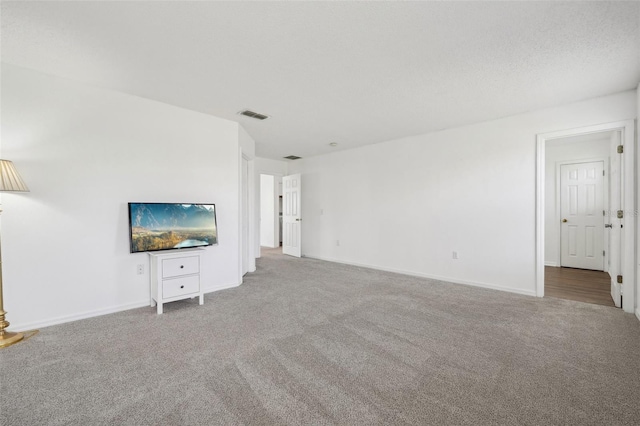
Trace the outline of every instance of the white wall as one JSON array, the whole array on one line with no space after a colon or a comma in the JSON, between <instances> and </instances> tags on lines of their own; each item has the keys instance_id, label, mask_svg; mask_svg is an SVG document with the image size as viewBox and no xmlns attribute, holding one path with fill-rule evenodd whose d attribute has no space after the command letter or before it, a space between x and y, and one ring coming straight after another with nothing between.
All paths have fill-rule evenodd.
<instances>
[{"instance_id":1,"label":"white wall","mask_svg":"<svg viewBox=\"0 0 640 426\"><path fill-rule=\"evenodd\" d=\"M255 160L255 142L253 138L249 134L242 126L238 126L238 140L242 153L246 157L251 161Z\"/></svg>"},{"instance_id":2,"label":"white wall","mask_svg":"<svg viewBox=\"0 0 640 426\"><path fill-rule=\"evenodd\" d=\"M535 295L535 232L536 134L632 118L636 116L636 92L630 91L611 96L476 124L296 161L289 164L289 173L302 172L303 188L303 255L501 289L531 295ZM457 251L459 259L452 259L452 251Z\"/></svg>"},{"instance_id":3,"label":"white wall","mask_svg":"<svg viewBox=\"0 0 640 426\"><path fill-rule=\"evenodd\" d=\"M277 247L276 242L276 229L274 225L277 217L276 214L276 181L274 176L262 174L260 176L260 245L268 247Z\"/></svg>"},{"instance_id":4,"label":"white wall","mask_svg":"<svg viewBox=\"0 0 640 426\"><path fill-rule=\"evenodd\" d=\"M206 291L237 285L239 265L239 129L236 123L145 99L96 88L4 64L2 68L2 157L13 160L31 189L29 194L3 194L2 239L5 303L13 329L30 328L145 305L149 302L148 255L129 254L127 201L212 202L216 204L220 245L207 248L203 261L202 279ZM136 264L145 264L145 275L136 275Z\"/></svg>"},{"instance_id":5,"label":"white wall","mask_svg":"<svg viewBox=\"0 0 640 426\"><path fill-rule=\"evenodd\" d=\"M255 165L256 167L256 172L262 174L280 175L285 176L287 173L288 162L284 161L268 159L259 157L256 157Z\"/></svg>"},{"instance_id":6,"label":"white wall","mask_svg":"<svg viewBox=\"0 0 640 426\"><path fill-rule=\"evenodd\" d=\"M277 187L276 196L282 196L282 182L281 177L288 175L288 166L289 162L277 160L268 159L256 157L255 165L257 174L264 174L271 175L275 176L276 180Z\"/></svg>"},{"instance_id":7,"label":"white wall","mask_svg":"<svg viewBox=\"0 0 640 426\"><path fill-rule=\"evenodd\" d=\"M611 132L607 132L602 139L570 143L566 143L561 139L547 142L545 150L545 165L546 169L545 180L545 264L551 266L559 266L560 224L556 216L557 202L557 187L556 183L557 171L557 165L561 162L587 160L601 158L605 159L605 170L607 169L610 149Z\"/></svg>"}]
</instances>

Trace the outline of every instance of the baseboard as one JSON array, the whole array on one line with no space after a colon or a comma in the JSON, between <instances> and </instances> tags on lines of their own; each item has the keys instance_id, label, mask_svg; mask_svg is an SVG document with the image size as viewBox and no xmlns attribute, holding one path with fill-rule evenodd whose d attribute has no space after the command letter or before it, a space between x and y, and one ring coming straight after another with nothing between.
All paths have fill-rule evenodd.
<instances>
[{"instance_id":1,"label":"baseboard","mask_svg":"<svg viewBox=\"0 0 640 426\"><path fill-rule=\"evenodd\" d=\"M213 287L207 287L203 289L203 293L205 293L205 294L214 292L218 291L237 287L241 285L241 283L233 283L229 284L226 284L220 285Z\"/></svg>"},{"instance_id":2,"label":"baseboard","mask_svg":"<svg viewBox=\"0 0 640 426\"><path fill-rule=\"evenodd\" d=\"M640 308L639 308L635 310L635 314L639 321L640 319Z\"/></svg>"},{"instance_id":3,"label":"baseboard","mask_svg":"<svg viewBox=\"0 0 640 426\"><path fill-rule=\"evenodd\" d=\"M143 301L136 302L113 307L106 308L93 311L88 311L76 314L63 316L47 320L28 323L17 324L17 325L12 324L12 330L27 330L38 329L60 324L71 322L84 319L106 315L114 313L142 307L149 306L149 300L148 298Z\"/></svg>"},{"instance_id":4,"label":"baseboard","mask_svg":"<svg viewBox=\"0 0 640 426\"><path fill-rule=\"evenodd\" d=\"M311 254L305 254L304 257L326 261L354 266L363 267L371 269L413 276L458 284L466 285L502 291L523 295L536 297L536 293L535 290L527 290L515 289L498 285L474 281L470 281L428 274L412 271L390 268L385 268L374 265L351 262L344 261Z\"/></svg>"},{"instance_id":5,"label":"baseboard","mask_svg":"<svg viewBox=\"0 0 640 426\"><path fill-rule=\"evenodd\" d=\"M558 267L559 265L555 262L549 262L545 261L544 264L545 266L554 267Z\"/></svg>"},{"instance_id":6,"label":"baseboard","mask_svg":"<svg viewBox=\"0 0 640 426\"><path fill-rule=\"evenodd\" d=\"M150 306L150 299L148 298L143 301L136 302L113 307L64 316L59 317L43 321L37 321L29 323L17 324L11 324L11 331L20 331L45 328L50 326L62 324L79 320L91 318L138 308ZM202 292L207 293L238 287L240 284L237 283L233 284L225 284L220 286L205 288Z\"/></svg>"}]
</instances>

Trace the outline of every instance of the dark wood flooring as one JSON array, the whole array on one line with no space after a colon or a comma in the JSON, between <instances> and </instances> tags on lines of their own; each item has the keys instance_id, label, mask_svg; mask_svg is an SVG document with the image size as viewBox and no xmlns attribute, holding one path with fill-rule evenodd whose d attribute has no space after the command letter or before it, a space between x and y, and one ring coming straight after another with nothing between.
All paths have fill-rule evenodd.
<instances>
[{"instance_id":1,"label":"dark wood flooring","mask_svg":"<svg viewBox=\"0 0 640 426\"><path fill-rule=\"evenodd\" d=\"M553 297L578 301L608 306L615 306L611 297L610 290L610 279L609 274L601 271L595 271L579 269L556 267L545 267L545 297Z\"/></svg>"}]
</instances>

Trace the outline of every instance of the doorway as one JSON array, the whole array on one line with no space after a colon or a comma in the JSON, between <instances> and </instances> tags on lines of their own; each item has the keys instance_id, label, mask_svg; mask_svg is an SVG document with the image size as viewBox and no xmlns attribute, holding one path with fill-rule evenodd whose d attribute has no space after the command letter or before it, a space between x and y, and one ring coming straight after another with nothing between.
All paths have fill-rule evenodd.
<instances>
[{"instance_id":1,"label":"doorway","mask_svg":"<svg viewBox=\"0 0 640 426\"><path fill-rule=\"evenodd\" d=\"M281 247L282 239L281 223L282 221L282 176L269 174L260 174L260 247L277 248Z\"/></svg>"},{"instance_id":2,"label":"doorway","mask_svg":"<svg viewBox=\"0 0 640 426\"><path fill-rule=\"evenodd\" d=\"M538 170L536 230L537 253L536 268L536 293L540 298L544 295L620 307L632 313L635 296L634 245L634 220L632 212L626 222L624 216L625 206L634 206L633 121L626 121L538 135Z\"/></svg>"},{"instance_id":3,"label":"doorway","mask_svg":"<svg viewBox=\"0 0 640 426\"><path fill-rule=\"evenodd\" d=\"M620 199L609 195L620 192L619 180L612 179L610 186L610 164L614 164L613 169L617 171L619 159L615 152L618 142L613 130L551 140L547 142L545 154L546 171L545 175L546 199L545 292L546 296L614 306L610 291L609 263L611 256L611 229L605 226L608 222L607 212L613 210L612 199ZM616 250L614 260L620 250Z\"/></svg>"}]
</instances>

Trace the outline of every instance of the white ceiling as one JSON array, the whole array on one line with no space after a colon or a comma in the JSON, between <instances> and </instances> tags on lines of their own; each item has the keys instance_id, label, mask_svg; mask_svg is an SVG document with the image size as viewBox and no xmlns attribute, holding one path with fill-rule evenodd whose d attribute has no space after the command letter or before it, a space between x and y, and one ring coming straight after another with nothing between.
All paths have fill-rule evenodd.
<instances>
[{"instance_id":1,"label":"white ceiling","mask_svg":"<svg viewBox=\"0 0 640 426\"><path fill-rule=\"evenodd\" d=\"M2 61L241 122L256 141L257 156L278 159L291 154L305 157L516 114L635 88L640 80L640 2L184 2L2 2ZM245 107L273 117L262 122L236 115Z\"/></svg>"}]
</instances>

